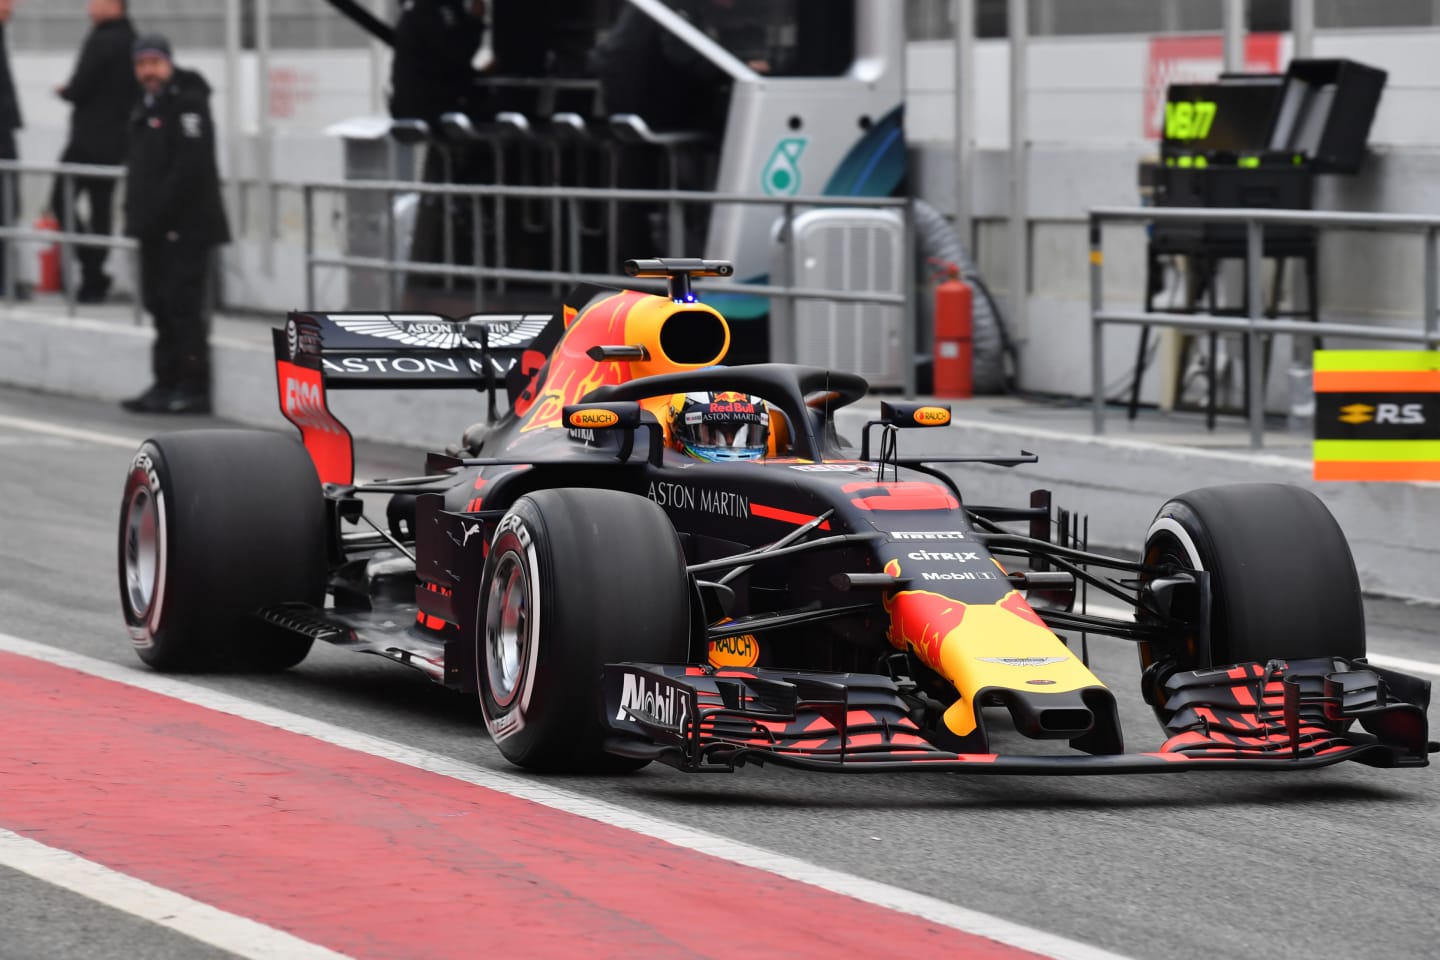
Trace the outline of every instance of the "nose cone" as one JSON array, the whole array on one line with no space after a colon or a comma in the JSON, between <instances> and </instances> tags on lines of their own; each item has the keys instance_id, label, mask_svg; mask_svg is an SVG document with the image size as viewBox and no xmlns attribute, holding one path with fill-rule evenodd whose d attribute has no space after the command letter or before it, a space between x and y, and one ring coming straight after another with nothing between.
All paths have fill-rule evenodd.
<instances>
[{"instance_id":1,"label":"nose cone","mask_svg":"<svg viewBox=\"0 0 1440 960\"><path fill-rule=\"evenodd\" d=\"M960 697L945 714L946 723L956 735L967 736L977 727L975 705L985 690L1020 691L1028 703L1038 697L1104 686L1043 622L1016 591L1011 591L998 603L964 603L931 591L904 590L882 601L890 618L889 641L899 649L912 651L922 662L954 685ZM1055 735L1071 735L1088 727L1077 714L1051 717Z\"/></svg>"}]
</instances>

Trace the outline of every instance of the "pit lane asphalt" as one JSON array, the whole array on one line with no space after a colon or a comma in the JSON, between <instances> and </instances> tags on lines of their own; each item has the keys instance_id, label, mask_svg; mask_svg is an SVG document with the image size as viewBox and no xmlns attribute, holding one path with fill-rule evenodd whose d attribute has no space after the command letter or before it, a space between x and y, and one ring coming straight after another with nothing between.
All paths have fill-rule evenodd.
<instances>
[{"instance_id":1,"label":"pit lane asphalt","mask_svg":"<svg viewBox=\"0 0 1440 960\"><path fill-rule=\"evenodd\" d=\"M1390 772L1342 764L1322 771L1281 775L1225 773L1145 777L1048 778L878 775L851 778L753 767L732 775L688 776L658 765L632 777L604 780L554 778L551 782L607 801L1133 956L1160 958L1433 956L1440 894L1440 781L1434 768ZM131 454L124 448L6 426L6 417L139 440L153 432L218 424L205 418L134 417L106 404L0 389L0 631L137 668L119 615L114 552L121 483ZM396 665L318 644L303 665L279 677L207 676L192 678L200 685L498 770L509 769L489 742L476 707ZM0 957L101 955L115 943L129 956L210 956L209 948L13 873L0 870L0 917L45 917L45 923L6 923ZM1367 599L1371 651L1440 664L1435 608ZM1090 643L1094 669L1117 693L1128 750L1153 748L1162 737L1138 694L1136 659L1128 644L1098 638ZM361 446L361 476L413 474L422 455L404 448ZM744 890L698 890L735 923L763 905L747 902ZM1006 738L998 748L1032 749L1022 738ZM1156 504L1136 504L1137 522L1147 520Z\"/></svg>"}]
</instances>

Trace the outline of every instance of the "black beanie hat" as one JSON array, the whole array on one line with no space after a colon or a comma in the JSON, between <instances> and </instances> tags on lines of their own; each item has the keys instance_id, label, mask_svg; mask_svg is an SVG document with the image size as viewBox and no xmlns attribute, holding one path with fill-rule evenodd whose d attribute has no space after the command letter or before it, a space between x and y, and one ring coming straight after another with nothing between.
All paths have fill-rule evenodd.
<instances>
[{"instance_id":1,"label":"black beanie hat","mask_svg":"<svg viewBox=\"0 0 1440 960\"><path fill-rule=\"evenodd\" d=\"M143 55L159 55L168 60L173 60L172 49L170 43L166 37L156 32L139 36L134 43L132 49L132 59L138 59Z\"/></svg>"}]
</instances>

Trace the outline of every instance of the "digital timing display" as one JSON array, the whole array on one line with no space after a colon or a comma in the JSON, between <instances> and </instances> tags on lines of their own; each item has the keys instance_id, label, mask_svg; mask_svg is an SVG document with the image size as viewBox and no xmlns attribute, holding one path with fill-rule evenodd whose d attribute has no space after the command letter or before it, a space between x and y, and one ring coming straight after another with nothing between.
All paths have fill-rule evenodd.
<instances>
[{"instance_id":1,"label":"digital timing display","mask_svg":"<svg viewBox=\"0 0 1440 960\"><path fill-rule=\"evenodd\" d=\"M1170 101L1165 104L1164 138L1168 140L1183 141L1203 140L1207 138L1217 112L1217 104L1212 100L1196 100L1192 101Z\"/></svg>"},{"instance_id":2,"label":"digital timing display","mask_svg":"<svg viewBox=\"0 0 1440 960\"><path fill-rule=\"evenodd\" d=\"M1163 131L1163 145L1177 150L1195 153L1259 153L1267 150L1282 91L1281 76L1264 76L1227 78L1215 83L1173 84L1168 88Z\"/></svg>"}]
</instances>

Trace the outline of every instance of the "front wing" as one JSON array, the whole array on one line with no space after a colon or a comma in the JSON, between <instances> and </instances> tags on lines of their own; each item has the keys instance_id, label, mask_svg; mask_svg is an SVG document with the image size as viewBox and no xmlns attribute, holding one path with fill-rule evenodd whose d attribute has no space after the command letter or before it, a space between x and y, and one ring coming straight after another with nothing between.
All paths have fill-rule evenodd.
<instances>
[{"instance_id":1,"label":"front wing","mask_svg":"<svg viewBox=\"0 0 1440 960\"><path fill-rule=\"evenodd\" d=\"M947 752L927 741L893 679L877 675L624 663L606 665L603 678L610 753L660 761L687 771L728 771L751 762L837 772L939 771L998 774L1104 774L1182 772L1200 770L1299 770L1351 760L1378 767L1423 766L1440 746L1428 741L1429 682L1359 662L1327 659L1257 664L1174 674L1165 685L1165 704L1159 710L1170 736L1159 751L1123 754L1016 755Z\"/></svg>"}]
</instances>

